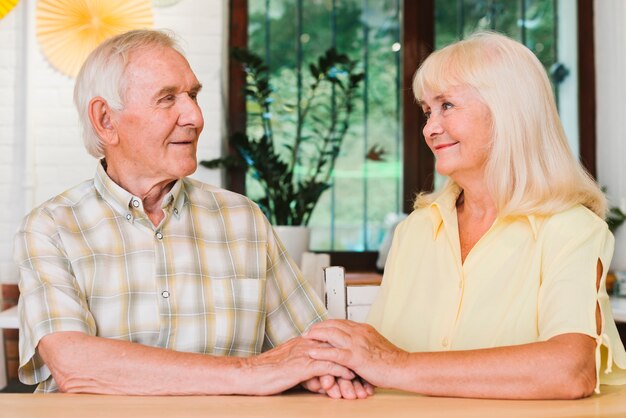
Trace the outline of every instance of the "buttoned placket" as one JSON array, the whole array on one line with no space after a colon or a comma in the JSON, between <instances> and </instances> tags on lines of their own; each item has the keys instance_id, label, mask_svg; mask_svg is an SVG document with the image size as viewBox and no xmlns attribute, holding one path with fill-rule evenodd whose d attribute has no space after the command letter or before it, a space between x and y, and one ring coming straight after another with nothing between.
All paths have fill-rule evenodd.
<instances>
[{"instance_id":1,"label":"buttoned placket","mask_svg":"<svg viewBox=\"0 0 626 418\"><path fill-rule=\"evenodd\" d=\"M498 219L496 219L490 227L484 234L475 244L466 257L463 263L461 263L460 252L460 242L457 234L458 247L459 251L457 259L457 268L459 276L458 281L458 287L456 309L456 314L446 333L442 338L441 345L445 350L450 350L452 345L453 340L461 313L466 283L466 269L471 261L472 253L475 253L477 249L481 244L486 236L491 233L493 229L497 227ZM458 225L456 225L456 231L458 231Z\"/></svg>"},{"instance_id":2,"label":"buttoned placket","mask_svg":"<svg viewBox=\"0 0 626 418\"><path fill-rule=\"evenodd\" d=\"M454 303L453 310L449 312L449 323L447 327L443 332L440 341L440 345L443 350L450 350L452 345L453 340L458 322L463 301L464 289L464 275L462 267L459 277L455 296L456 302Z\"/></svg>"},{"instance_id":3,"label":"buttoned placket","mask_svg":"<svg viewBox=\"0 0 626 418\"><path fill-rule=\"evenodd\" d=\"M171 219L166 208L164 218L156 228L151 224L153 232L154 242L155 272L155 285L158 292L157 296L160 315L159 346L168 348L171 341L169 341L172 328L173 305L172 304L173 290L169 281L168 266L167 262L168 254L167 237L165 231L167 224Z\"/></svg>"},{"instance_id":4,"label":"buttoned placket","mask_svg":"<svg viewBox=\"0 0 626 418\"><path fill-rule=\"evenodd\" d=\"M454 304L452 306L453 311L449 311L449 319L448 326L442 332L440 341L439 341L441 349L447 351L452 348L454 337L461 312L465 288L465 265L461 263L460 244L458 233L458 225L455 218L447 225L444 223L439 233L444 233L456 262L457 278L457 282L455 288Z\"/></svg>"},{"instance_id":5,"label":"buttoned placket","mask_svg":"<svg viewBox=\"0 0 626 418\"><path fill-rule=\"evenodd\" d=\"M460 315L463 302L464 293L465 273L463 266L461 265L459 268L459 274L457 290L456 295L455 312L447 331L446 331L441 340L441 347L445 350L450 350L452 345L453 340Z\"/></svg>"}]
</instances>

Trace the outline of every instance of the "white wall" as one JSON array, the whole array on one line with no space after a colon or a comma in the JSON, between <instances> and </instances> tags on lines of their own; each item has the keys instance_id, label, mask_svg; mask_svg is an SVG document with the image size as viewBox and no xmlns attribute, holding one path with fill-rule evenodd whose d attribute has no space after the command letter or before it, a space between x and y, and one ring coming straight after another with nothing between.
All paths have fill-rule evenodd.
<instances>
[{"instance_id":1,"label":"white wall","mask_svg":"<svg viewBox=\"0 0 626 418\"><path fill-rule=\"evenodd\" d=\"M35 36L35 0L22 0L0 23L0 282L12 283L18 276L12 261L12 238L22 216L34 206L85 179L93 176L96 160L89 156L83 147L78 126L78 119L72 103L73 80L53 69L40 51ZM178 34L189 61L203 87L199 100L205 119L205 128L201 136L198 152L199 159L209 159L221 155L225 125L224 102L225 58L228 0L181 0L178 4L164 8L154 8L155 27L171 29ZM194 177L219 186L222 182L219 171L210 171L200 167Z\"/></svg>"},{"instance_id":2,"label":"white wall","mask_svg":"<svg viewBox=\"0 0 626 418\"><path fill-rule=\"evenodd\" d=\"M596 82L597 96L596 100L597 130L597 174L599 182L608 188L607 193L613 205L618 205L626 199L626 108L626 0L596 0L594 5L595 9L595 26ZM612 266L615 270L626 270L626 225L622 225L616 233L616 246Z\"/></svg>"},{"instance_id":3,"label":"white wall","mask_svg":"<svg viewBox=\"0 0 626 418\"><path fill-rule=\"evenodd\" d=\"M20 128L22 114L20 109L15 102L17 91L21 91L18 75L24 70L21 58L17 51L20 40L20 30L23 19L22 7L19 7L0 21L0 238L0 280L12 273L7 258L12 248L11 238L14 227L13 226L22 215L21 192L19 177L21 170L22 157L21 151L17 145L18 137L23 136Z\"/></svg>"}]
</instances>

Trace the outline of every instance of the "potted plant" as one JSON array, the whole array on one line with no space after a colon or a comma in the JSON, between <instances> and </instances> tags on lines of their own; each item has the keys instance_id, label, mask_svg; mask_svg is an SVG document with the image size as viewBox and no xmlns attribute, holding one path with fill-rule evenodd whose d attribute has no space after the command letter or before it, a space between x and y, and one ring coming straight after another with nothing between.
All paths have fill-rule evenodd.
<instances>
[{"instance_id":1,"label":"potted plant","mask_svg":"<svg viewBox=\"0 0 626 418\"><path fill-rule=\"evenodd\" d=\"M231 56L242 65L246 75L245 93L248 110L247 132L238 132L231 136L230 141L238 153L238 157L229 156L208 161L200 161L201 165L209 168L228 167L243 165L261 187L262 195L254 200L274 226L306 226L321 195L331 187L332 175L342 142L348 131L358 89L365 75L357 69L357 62L331 47L309 66L310 82L302 94L303 98L299 104L290 104L274 98L281 93L273 88L268 68L259 56L246 49L234 49ZM291 131L276 132L273 128L273 120L279 116L278 112L298 115Z\"/></svg>"},{"instance_id":2,"label":"potted plant","mask_svg":"<svg viewBox=\"0 0 626 418\"><path fill-rule=\"evenodd\" d=\"M626 220L626 214L618 207L611 207L606 217L606 221L608 225L610 230L614 233Z\"/></svg>"}]
</instances>

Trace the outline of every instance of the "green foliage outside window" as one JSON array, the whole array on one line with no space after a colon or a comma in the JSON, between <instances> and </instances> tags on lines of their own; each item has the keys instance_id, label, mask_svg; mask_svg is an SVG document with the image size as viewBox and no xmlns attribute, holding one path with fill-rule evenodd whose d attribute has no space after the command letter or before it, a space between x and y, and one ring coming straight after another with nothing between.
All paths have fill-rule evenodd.
<instances>
[{"instance_id":1,"label":"green foliage outside window","mask_svg":"<svg viewBox=\"0 0 626 418\"><path fill-rule=\"evenodd\" d=\"M404 90L411 87L401 85L402 48L400 30L401 0L249 0L248 48L267 63L277 101L274 106L281 106L281 112L274 112L272 127L276 137L292 138L298 124L298 114L295 107L300 93L312 82L305 67L332 46L354 60L365 74L360 93L362 100L355 101L350 123L335 165L331 189L322 194L309 222L312 229L312 248L318 250L346 250L355 251L378 248L386 229L385 218L398 213L402 207L402 145L400 96ZM478 30L496 30L524 42L539 58L548 71L556 61L555 0L435 0L435 47L439 48ZM246 185L246 193L255 200L263 196L263 187L250 175ZM262 126L248 126L248 135L262 135ZM300 58L302 84L298 85L298 62ZM248 109L249 115L257 110L251 103ZM297 25L299 13L303 18L301 27Z\"/></svg>"}]
</instances>

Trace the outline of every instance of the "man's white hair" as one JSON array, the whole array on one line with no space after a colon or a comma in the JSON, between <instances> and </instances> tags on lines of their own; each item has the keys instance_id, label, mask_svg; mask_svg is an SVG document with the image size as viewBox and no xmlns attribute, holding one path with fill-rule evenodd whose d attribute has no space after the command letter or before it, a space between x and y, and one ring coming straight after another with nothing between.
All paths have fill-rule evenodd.
<instances>
[{"instance_id":1,"label":"man's white hair","mask_svg":"<svg viewBox=\"0 0 626 418\"><path fill-rule=\"evenodd\" d=\"M84 63L77 77L74 89L74 102L78 111L80 123L83 131L84 146L93 157L100 158L104 155L102 142L93 128L89 116L89 103L95 97L102 97L112 109L119 110L123 109L126 86L125 71L133 52L142 49L154 47L164 47L171 48L184 55L183 51L172 33L167 31L142 29L127 32L108 39L99 45L88 57Z\"/></svg>"}]
</instances>

